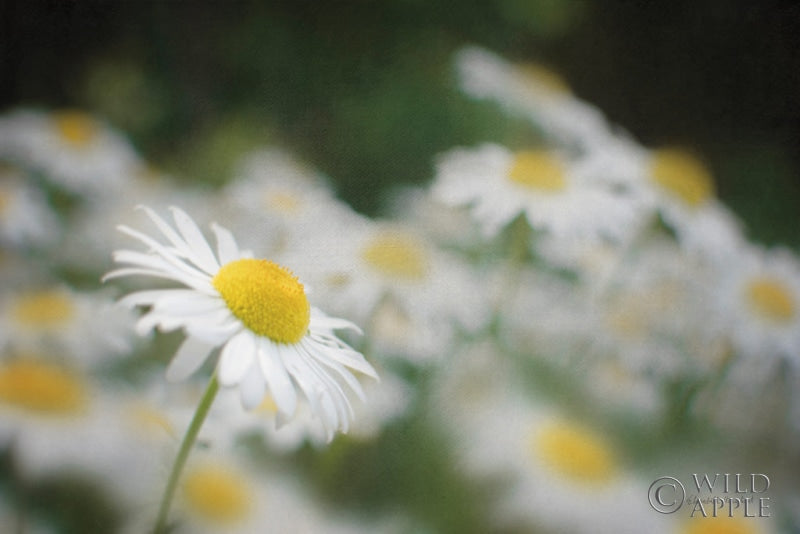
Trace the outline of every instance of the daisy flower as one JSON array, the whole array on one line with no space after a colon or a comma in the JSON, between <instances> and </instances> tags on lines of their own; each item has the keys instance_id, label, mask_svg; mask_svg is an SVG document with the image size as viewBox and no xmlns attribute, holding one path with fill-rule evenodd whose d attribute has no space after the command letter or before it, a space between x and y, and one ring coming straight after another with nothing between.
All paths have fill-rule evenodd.
<instances>
[{"instance_id":1,"label":"daisy flower","mask_svg":"<svg viewBox=\"0 0 800 534\"><path fill-rule=\"evenodd\" d=\"M165 453L172 451L173 441L163 430L154 440L147 436L146 428L153 425L142 410L133 410L132 397L116 389L112 392L90 376L75 368L37 354L12 355L0 362L0 446L11 445L16 466L29 481L59 473L87 473L97 482L105 485L119 497L131 497L158 478L164 465L157 458L166 459Z\"/></svg>"},{"instance_id":2,"label":"daisy flower","mask_svg":"<svg viewBox=\"0 0 800 534\"><path fill-rule=\"evenodd\" d=\"M324 177L286 152L276 148L267 148L250 154L243 158L237 170L235 179L227 184L223 196L227 200L223 205L225 224L230 230L245 230L247 238L262 244L267 243L271 250L279 251L293 241L304 238L311 232L328 224L349 208L337 200ZM257 232L257 228L267 228L269 232Z\"/></svg>"},{"instance_id":3,"label":"daisy flower","mask_svg":"<svg viewBox=\"0 0 800 534\"><path fill-rule=\"evenodd\" d=\"M642 524L648 524L648 532L665 532L665 526L647 506L637 507L631 505L647 493L647 484L628 471L611 437L554 409L535 404L506 387L482 399L482 405L449 413L448 422L458 442L458 459L465 470L474 476L491 480L503 480L508 482L496 490L492 517L499 531L526 525L525 531L542 529L562 532L639 532Z\"/></svg>"},{"instance_id":4,"label":"daisy flower","mask_svg":"<svg viewBox=\"0 0 800 534\"><path fill-rule=\"evenodd\" d=\"M354 518L326 508L319 502L296 480L282 473L268 471L212 449L195 456L189 461L176 495L176 515L178 519L169 531L178 534L214 534L222 532L233 534L259 534L265 532L288 533L293 532L304 533L329 532L333 534L375 532ZM123 532L133 534L148 532L150 527L147 513L141 513L133 516Z\"/></svg>"},{"instance_id":5,"label":"daisy flower","mask_svg":"<svg viewBox=\"0 0 800 534\"><path fill-rule=\"evenodd\" d=\"M720 533L731 534L768 534L774 532L773 521L766 517L755 518L751 516L744 517L744 511L738 512L742 515L736 515L737 511L734 506L734 517L730 517L728 509L717 512L721 515L712 515L712 504L705 505L707 518L698 510L694 516L683 522L676 534L716 534ZM758 513L757 500L750 513Z\"/></svg>"},{"instance_id":6,"label":"daisy flower","mask_svg":"<svg viewBox=\"0 0 800 534\"><path fill-rule=\"evenodd\" d=\"M649 192L650 201L662 216L664 220L675 232L680 245L687 250L719 263L726 264L737 251L742 238L741 222L716 198L714 181L710 171L702 161L687 151L673 148L665 148L651 151L643 163L644 186Z\"/></svg>"},{"instance_id":7,"label":"daisy flower","mask_svg":"<svg viewBox=\"0 0 800 534\"><path fill-rule=\"evenodd\" d=\"M717 288L717 307L721 316L726 323L735 350L743 356L755 358L764 363L786 358L796 365L800 363L800 267L800 261L788 250L779 248L767 250L752 245L742 247L734 262L729 265ZM772 366L763 365L765 372Z\"/></svg>"},{"instance_id":8,"label":"daisy flower","mask_svg":"<svg viewBox=\"0 0 800 534\"><path fill-rule=\"evenodd\" d=\"M474 218L480 222L486 237L494 237L520 214L524 214L532 228L562 238L602 239L620 240L635 228L640 217L638 204L631 198L616 191L605 183L583 173L581 167L557 152L541 149L513 151L495 144L486 144L474 149L455 149L439 157L432 193L439 201L452 206L469 205Z\"/></svg>"},{"instance_id":9,"label":"daisy flower","mask_svg":"<svg viewBox=\"0 0 800 534\"><path fill-rule=\"evenodd\" d=\"M495 100L511 113L528 119L541 128L544 133L560 143L588 148L611 133L605 118L599 110L574 96L567 83L556 73L541 65L529 63L514 64L482 48L471 46L464 48L457 53L455 61L459 81L463 92L475 98Z\"/></svg>"},{"instance_id":10,"label":"daisy flower","mask_svg":"<svg viewBox=\"0 0 800 534\"><path fill-rule=\"evenodd\" d=\"M79 110L63 110L50 113L30 110L19 110L0 118L0 155L21 166L42 173L47 180L66 191L77 194L90 194L107 196L112 191L117 191L129 179L141 170L142 162L128 141L99 119Z\"/></svg>"},{"instance_id":11,"label":"daisy flower","mask_svg":"<svg viewBox=\"0 0 800 534\"><path fill-rule=\"evenodd\" d=\"M457 328L472 332L485 325L490 311L482 292L474 290L481 285L477 274L459 259L437 248L421 234L393 221L376 221L351 214L345 234L334 230L344 228L335 225L301 243L297 243L286 252L291 261L320 297L340 314L370 324L370 342L382 352L420 362L443 357ZM318 251L316 255L303 253L307 248Z\"/></svg>"},{"instance_id":12,"label":"daisy flower","mask_svg":"<svg viewBox=\"0 0 800 534\"><path fill-rule=\"evenodd\" d=\"M183 330L187 336L167 368L168 380L182 380L194 373L216 348L221 350L215 373L220 385L239 388L243 407L251 410L260 404L268 390L278 407L278 423L291 419L297 407L297 389L301 390L316 416L320 417L330 440L336 430L347 432L353 409L340 380L363 400L363 390L348 367L377 379L377 374L364 357L336 337L335 329L358 329L352 322L328 316L309 304L304 287L288 269L266 259L255 259L240 250L231 233L219 225L211 225L217 241L216 255L192 219L179 208L171 208L177 231L149 208L141 207L169 243L164 244L145 234L126 226L119 226L120 231L147 245L148 251L119 250L114 253L114 260L126 266L108 273L105 279L137 275L166 279L183 284L185 288L143 290L126 295L121 302L128 306L150 306L137 325L138 332L145 333L155 328L165 331Z\"/></svg>"},{"instance_id":13,"label":"daisy flower","mask_svg":"<svg viewBox=\"0 0 800 534\"><path fill-rule=\"evenodd\" d=\"M0 164L0 243L20 247L28 247L51 243L58 234L58 222L56 217L43 194L35 187L25 181L21 173L11 168L7 168Z\"/></svg>"},{"instance_id":14,"label":"daisy flower","mask_svg":"<svg viewBox=\"0 0 800 534\"><path fill-rule=\"evenodd\" d=\"M200 214L211 213L218 199L201 188L177 188L170 176L165 175L154 169L148 169L147 173L141 173L126 183L119 193L101 202L86 203L71 213L69 219L70 231L65 233L59 240L57 250L58 257L71 268L93 273L107 270L110 264L109 251L124 248L128 238L116 230L116 224L134 225L139 221L140 214L130 209L131 205L146 205L158 210L165 209L179 196L184 208ZM211 222L204 217L196 219L199 224Z\"/></svg>"},{"instance_id":15,"label":"daisy flower","mask_svg":"<svg viewBox=\"0 0 800 534\"><path fill-rule=\"evenodd\" d=\"M6 344L19 351L53 352L62 354L73 363L83 366L97 365L106 362L110 356L121 357L130 351L135 334L134 327L135 318L131 312L115 305L109 296L101 292L91 293L79 292L63 286L38 286L28 289L21 289L0 295L0 345Z\"/></svg>"}]
</instances>

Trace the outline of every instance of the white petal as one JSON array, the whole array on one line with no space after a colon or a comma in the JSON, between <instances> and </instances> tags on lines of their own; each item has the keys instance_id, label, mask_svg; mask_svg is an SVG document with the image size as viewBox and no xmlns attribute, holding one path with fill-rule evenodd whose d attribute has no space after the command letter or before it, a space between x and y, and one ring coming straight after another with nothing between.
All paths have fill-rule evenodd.
<instances>
[{"instance_id":1,"label":"white petal","mask_svg":"<svg viewBox=\"0 0 800 534\"><path fill-rule=\"evenodd\" d=\"M287 348L262 338L259 342L258 360L264 377L268 385L271 394L280 412L289 419L294 413L296 408L297 398L295 388L282 362L281 352L287 350Z\"/></svg>"},{"instance_id":2,"label":"white petal","mask_svg":"<svg viewBox=\"0 0 800 534\"><path fill-rule=\"evenodd\" d=\"M185 339L172 359L167 368L166 377L168 381L180 381L185 379L197 370L207 358L215 346L190 336Z\"/></svg>"},{"instance_id":3,"label":"white petal","mask_svg":"<svg viewBox=\"0 0 800 534\"><path fill-rule=\"evenodd\" d=\"M175 246L179 253L185 257L191 256L191 252L185 241L170 227L168 223L159 216L150 208L146 206L140 205L136 208L143 210L154 223L166 238Z\"/></svg>"},{"instance_id":4,"label":"white petal","mask_svg":"<svg viewBox=\"0 0 800 534\"><path fill-rule=\"evenodd\" d=\"M221 385L226 386L233 386L241 382L245 374L251 367L255 361L256 351L255 341L251 332L244 330L231 338L222 350L217 371L217 376Z\"/></svg>"},{"instance_id":5,"label":"white petal","mask_svg":"<svg viewBox=\"0 0 800 534\"><path fill-rule=\"evenodd\" d=\"M312 334L311 339L318 343L314 346L323 347L327 357L348 367L354 369L375 379L379 380L377 373L373 367L367 361L362 354L350 348L339 342L337 346L332 346L319 336ZM330 342L330 337L326 340Z\"/></svg>"},{"instance_id":6,"label":"white petal","mask_svg":"<svg viewBox=\"0 0 800 534\"><path fill-rule=\"evenodd\" d=\"M336 350L320 346L312 342L306 342L303 346L309 356L315 359L321 364L337 373L359 397L362 401L366 400L360 384L350 372L342 365L329 357L325 351L332 352Z\"/></svg>"},{"instance_id":7,"label":"white petal","mask_svg":"<svg viewBox=\"0 0 800 534\"><path fill-rule=\"evenodd\" d=\"M242 381L239 385L242 405L247 410L251 410L260 405L266 393L266 386L262 376L258 369L258 363L254 361L250 369L246 372Z\"/></svg>"},{"instance_id":8,"label":"white petal","mask_svg":"<svg viewBox=\"0 0 800 534\"><path fill-rule=\"evenodd\" d=\"M313 371L302 357L298 356L299 357L286 359L283 362L287 370L295 382L302 391L311 408L312 413L321 413L321 408L319 401L319 392L323 387Z\"/></svg>"},{"instance_id":9,"label":"white petal","mask_svg":"<svg viewBox=\"0 0 800 534\"><path fill-rule=\"evenodd\" d=\"M241 256L238 246L231 232L225 228L215 223L212 223L211 227L216 236L218 253L219 260L220 264L224 265L232 261L239 259Z\"/></svg>"},{"instance_id":10,"label":"white petal","mask_svg":"<svg viewBox=\"0 0 800 534\"><path fill-rule=\"evenodd\" d=\"M202 233L190 216L180 209L174 206L170 208L179 231L188 244L193 254L191 258L195 263L205 271L210 274L216 273L219 269L219 265L216 258Z\"/></svg>"},{"instance_id":11,"label":"white petal","mask_svg":"<svg viewBox=\"0 0 800 534\"><path fill-rule=\"evenodd\" d=\"M329 331L341 329L348 329L353 330L360 334L364 333L356 324L344 319L334 317L330 317L323 314L316 315L312 313L309 329L317 329L317 328Z\"/></svg>"}]
</instances>

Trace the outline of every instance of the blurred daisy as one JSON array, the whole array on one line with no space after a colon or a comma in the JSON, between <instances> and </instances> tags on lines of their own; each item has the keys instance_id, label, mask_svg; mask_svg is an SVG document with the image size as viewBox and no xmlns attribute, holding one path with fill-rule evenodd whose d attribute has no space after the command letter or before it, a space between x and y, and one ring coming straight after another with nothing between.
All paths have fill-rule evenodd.
<instances>
[{"instance_id":1,"label":"blurred daisy","mask_svg":"<svg viewBox=\"0 0 800 534\"><path fill-rule=\"evenodd\" d=\"M587 103L575 97L561 76L541 65L529 63L515 65L484 49L472 46L459 50L455 61L462 91L473 97L493 100L504 106L511 113L529 119L547 135L561 143L583 147L591 146L609 134L609 128L601 112Z\"/></svg>"},{"instance_id":2,"label":"blurred daisy","mask_svg":"<svg viewBox=\"0 0 800 534\"><path fill-rule=\"evenodd\" d=\"M745 511L743 507L737 510L736 500L733 505L733 518L729 512L726 499L725 508L717 510L717 514L713 513L713 503L704 504L705 515L698 509L692 517L682 522L675 534L768 534L775 531L773 516L758 517L751 515L745 516ZM758 514L758 501L754 498L754 502L750 504L750 510L747 514ZM718 496L722 498L730 498L728 494ZM773 510L769 510L770 515Z\"/></svg>"},{"instance_id":3,"label":"blurred daisy","mask_svg":"<svg viewBox=\"0 0 800 534\"><path fill-rule=\"evenodd\" d=\"M716 198L713 177L703 162L687 151L669 148L652 151L643 170L647 185L652 191L652 201L664 220L675 232L679 242L688 251L698 253L723 265L727 263L736 252L742 239L741 225L734 215Z\"/></svg>"},{"instance_id":4,"label":"blurred daisy","mask_svg":"<svg viewBox=\"0 0 800 534\"><path fill-rule=\"evenodd\" d=\"M42 192L25 180L20 173L13 169L0 164L0 243L20 247L28 248L53 242L58 234L58 221Z\"/></svg>"},{"instance_id":5,"label":"blurred daisy","mask_svg":"<svg viewBox=\"0 0 800 534\"><path fill-rule=\"evenodd\" d=\"M392 200L391 206L387 209L390 218L397 221L416 232L426 235L435 243L447 247L467 250L479 241L480 234L478 226L471 218L467 210L463 207L454 207L444 205L433 198L429 190L418 187L406 187L394 191L391 196Z\"/></svg>"},{"instance_id":6,"label":"blurred daisy","mask_svg":"<svg viewBox=\"0 0 800 534\"><path fill-rule=\"evenodd\" d=\"M153 447L145 445L140 432L127 424L120 400L127 397L118 390L111 394L89 376L74 368L38 355L11 355L0 363L0 444L12 446L14 459L20 472L29 480L60 473L81 473L89 475L119 495L130 495L143 488L144 481L155 479L161 468Z\"/></svg>"},{"instance_id":7,"label":"blurred daisy","mask_svg":"<svg viewBox=\"0 0 800 534\"><path fill-rule=\"evenodd\" d=\"M774 367L768 363L784 358L796 365L800 365L800 261L789 251L781 248L765 250L756 246L743 246L735 259L727 268L718 287L717 303L719 312L729 326L728 330L735 350L743 356L755 358L762 362L765 373Z\"/></svg>"},{"instance_id":8,"label":"blurred daisy","mask_svg":"<svg viewBox=\"0 0 800 534\"><path fill-rule=\"evenodd\" d=\"M115 305L108 295L101 293L81 293L62 286L50 287L46 286L23 290L16 290L0 296L0 345L7 344L19 351L50 352L61 354L74 364L82 366L98 365L106 362L113 356L118 357L126 355L131 348L134 335L134 317L130 312Z\"/></svg>"},{"instance_id":9,"label":"blurred daisy","mask_svg":"<svg viewBox=\"0 0 800 534\"><path fill-rule=\"evenodd\" d=\"M227 185L224 194L223 213L222 217L227 227L250 241L244 243L249 246L257 244L262 248L266 245L270 251L280 252L287 244L303 238L339 218L349 208L335 198L325 178L283 150L275 148L267 148L253 153L243 158L236 172L236 178Z\"/></svg>"},{"instance_id":10,"label":"blurred daisy","mask_svg":"<svg viewBox=\"0 0 800 534\"><path fill-rule=\"evenodd\" d=\"M101 120L85 112L74 110L63 110L50 113L30 110L18 110L0 118L0 156L14 162L22 167L42 173L46 179L55 185L71 193L107 196L119 190L121 186L141 169L142 163L130 143Z\"/></svg>"},{"instance_id":11,"label":"blurred daisy","mask_svg":"<svg viewBox=\"0 0 800 534\"><path fill-rule=\"evenodd\" d=\"M116 224L134 225L139 219L138 213L130 209L131 205L143 204L156 209L165 209L174 202L176 198L180 198L181 205L195 213L206 214L214 213L218 201L218 197L201 188L177 187L171 178L153 169L139 174L125 184L118 194L96 203L89 203L70 213L69 225L71 230L59 240L57 251L60 259L71 268L89 272L93 277L97 271L106 271L111 264L108 251L125 247L126 237L116 230ZM206 224L210 222L209 216L201 215L197 223Z\"/></svg>"},{"instance_id":12,"label":"blurred daisy","mask_svg":"<svg viewBox=\"0 0 800 534\"><path fill-rule=\"evenodd\" d=\"M610 437L569 417L564 416L551 409L535 405L507 388L484 399L482 405L450 421L458 440L461 466L475 476L508 480L507 486L497 492L493 516L496 526L501 529L521 524L563 532L639 532L642 524L648 524L648 532L662 532L665 525L646 507L630 507L647 492L647 485L626 470Z\"/></svg>"},{"instance_id":13,"label":"blurred daisy","mask_svg":"<svg viewBox=\"0 0 800 534\"><path fill-rule=\"evenodd\" d=\"M673 240L653 238L649 240L618 265L613 281L602 296L591 303L596 328L592 345L594 349L611 357L636 374L642 373L662 379L702 374L718 370L728 353L723 334L723 326L714 313L710 302L716 274L695 257L686 253Z\"/></svg>"},{"instance_id":14,"label":"blurred daisy","mask_svg":"<svg viewBox=\"0 0 800 534\"><path fill-rule=\"evenodd\" d=\"M335 534L373 532L356 520L338 512L327 509L313 498L296 480L278 472L269 471L249 465L239 457L227 455L212 449L194 454L188 463L176 493L175 510L177 519L168 530L177 534L216 534L222 532L233 534L259 534L266 531L280 533L310 533L323 532ZM123 532L133 534L148 532L152 529L152 507L144 507L131 517Z\"/></svg>"},{"instance_id":15,"label":"blurred daisy","mask_svg":"<svg viewBox=\"0 0 800 534\"><path fill-rule=\"evenodd\" d=\"M473 332L484 325L489 316L482 292L474 289L480 285L476 273L466 264L437 248L420 234L391 221L378 221L352 216L346 233L333 233L329 229L293 246L289 258L320 298L339 313L370 325L370 342L381 352L420 362L443 357L457 328ZM306 249L316 252L304 254Z\"/></svg>"},{"instance_id":16,"label":"blurred daisy","mask_svg":"<svg viewBox=\"0 0 800 534\"><path fill-rule=\"evenodd\" d=\"M177 231L150 209L142 208L169 243L163 244L145 234L122 225L120 231L142 242L150 249L145 253L121 249L113 254L116 262L129 265L106 274L105 279L137 275L166 279L186 285L186 289L156 289L133 292L121 300L124 305L150 307L137 324L138 332L145 333L155 328L165 331L183 329L187 337L167 367L168 380L184 380L200 367L214 349L221 349L215 374L221 386L239 387L243 406L250 410L261 404L268 389L277 406L279 423L291 419L297 406L297 387L301 390L316 416L320 417L330 440L335 430L347 431L352 414L351 405L339 379L363 400L363 390L349 368L377 378L375 371L363 357L335 336L334 329L359 329L351 322L327 316L318 309L310 306L303 286L289 270L268 260L255 259L240 250L230 232L218 225L211 225L217 239L217 254L212 250L198 227L186 213L177 208L171 209Z\"/></svg>"},{"instance_id":17,"label":"blurred daisy","mask_svg":"<svg viewBox=\"0 0 800 534\"><path fill-rule=\"evenodd\" d=\"M436 177L432 190L433 196L445 204L454 206L469 205L474 218L480 222L487 238L495 236L522 213L531 227L559 238L607 239L618 240L627 235L639 220L639 207L632 199L620 194L606 184L582 173L581 168L556 152L540 149L513 152L499 145L487 144L474 149L455 149L439 157Z\"/></svg>"}]
</instances>

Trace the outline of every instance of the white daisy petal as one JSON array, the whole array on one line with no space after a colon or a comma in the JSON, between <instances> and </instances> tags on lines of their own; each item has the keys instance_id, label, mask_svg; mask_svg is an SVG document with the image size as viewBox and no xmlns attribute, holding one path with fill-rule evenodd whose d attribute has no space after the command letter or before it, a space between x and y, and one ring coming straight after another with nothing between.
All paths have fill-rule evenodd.
<instances>
[{"instance_id":1,"label":"white daisy petal","mask_svg":"<svg viewBox=\"0 0 800 534\"><path fill-rule=\"evenodd\" d=\"M185 379L197 370L205 361L215 346L190 336L185 339L168 365L166 373L167 380L172 381L180 381Z\"/></svg>"},{"instance_id":2,"label":"white daisy petal","mask_svg":"<svg viewBox=\"0 0 800 534\"><path fill-rule=\"evenodd\" d=\"M184 257L191 257L191 251L186 242L159 216L151 209L145 206L140 205L136 208L144 211L147 215L155 224L162 233Z\"/></svg>"},{"instance_id":3,"label":"white daisy petal","mask_svg":"<svg viewBox=\"0 0 800 534\"><path fill-rule=\"evenodd\" d=\"M279 410L284 416L289 417L295 412L297 399L294 386L282 362L283 358L281 352L287 349L280 345L276 346L266 339L261 339L258 354L258 362L266 380L271 394Z\"/></svg>"},{"instance_id":4,"label":"white daisy petal","mask_svg":"<svg viewBox=\"0 0 800 534\"><path fill-rule=\"evenodd\" d=\"M245 375L239 386L242 404L245 409L250 410L255 408L260 405L263 400L266 393L266 386L262 375L258 370L258 363L254 360L251 367Z\"/></svg>"},{"instance_id":5,"label":"white daisy petal","mask_svg":"<svg viewBox=\"0 0 800 534\"><path fill-rule=\"evenodd\" d=\"M347 329L361 332L351 321L328 316L308 302L306 289L289 270L268 260L253 260L249 251L240 250L232 234L217 224L211 225L217 241L216 255L193 220L179 208L171 208L176 229L150 209L142 208L168 242L163 243L129 227L119 226L119 230L147 247L146 251L118 250L113 255L116 262L126 265L105 275L103 280L127 276L146 276L170 280L188 287L136 291L121 299L119 304L129 307L150 307L136 323L136 329L142 336L155 329L165 332L183 330L187 337L167 367L167 378L172 381L185 379L200 368L213 350L221 347L216 369L217 380L224 387L238 387L243 407L251 410L260 404L268 389L278 409L276 421L279 426L295 416L299 389L315 415L320 418L329 439L338 431L347 431L355 414L344 388L350 389L363 401L364 392L352 372L356 371L377 378L374 369L361 355L336 337L334 330Z\"/></svg>"},{"instance_id":6,"label":"white daisy petal","mask_svg":"<svg viewBox=\"0 0 800 534\"><path fill-rule=\"evenodd\" d=\"M217 376L221 385L226 386L233 386L241 382L245 374L250 368L255 360L254 356L256 349L253 337L248 331L243 331L230 339L223 349L221 353L217 371Z\"/></svg>"},{"instance_id":7,"label":"white daisy petal","mask_svg":"<svg viewBox=\"0 0 800 534\"><path fill-rule=\"evenodd\" d=\"M210 226L216 237L219 261L223 265L240 258L242 255L234 238L231 232L215 223Z\"/></svg>"},{"instance_id":8,"label":"white daisy petal","mask_svg":"<svg viewBox=\"0 0 800 534\"><path fill-rule=\"evenodd\" d=\"M215 256L202 233L195 223L185 212L174 206L170 208L173 214L174 219L182 236L183 236L193 253L193 260L200 267L208 273L215 273L220 267Z\"/></svg>"}]
</instances>

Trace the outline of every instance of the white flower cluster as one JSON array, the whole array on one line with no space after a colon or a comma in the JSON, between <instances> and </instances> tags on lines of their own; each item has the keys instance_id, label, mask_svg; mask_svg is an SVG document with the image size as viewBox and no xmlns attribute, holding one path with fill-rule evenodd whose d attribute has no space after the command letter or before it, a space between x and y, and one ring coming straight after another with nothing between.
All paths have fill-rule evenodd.
<instances>
[{"instance_id":1,"label":"white flower cluster","mask_svg":"<svg viewBox=\"0 0 800 534\"><path fill-rule=\"evenodd\" d=\"M146 165L125 138L100 119L81 112L15 111L0 117L0 445L14 466L7 487L21 492L55 475L91 477L123 511L115 526L119 532L145 532L151 525L166 474L210 374L222 384L183 477L176 502L177 532L435 532L436 518L408 505L429 493L426 477L387 465L362 497L412 495L359 518L324 503L293 463L321 456L323 469L359 469L358 452L368 450L373 458L432 456L454 461L458 482L487 490L475 532L709 532L728 527L754 533L791 529L791 500L800 498L800 489L785 469L800 441L800 261L793 251L754 244L731 211L716 197L713 176L697 156L676 148L647 149L607 122L601 111L575 97L556 75L537 66L513 64L485 50L469 46L455 57L462 92L500 104L498 110L530 122L534 145L511 147L499 142L453 148L435 158L431 186L395 191L391 215L377 220L357 213L335 195L327 178L281 149L268 146L244 157L230 179L218 191L179 185ZM787 499L775 499L773 516L749 523L690 520L689 513L664 516L647 505L648 484L666 472L726 472L764 460ZM48 517L26 518L3 507L0 525L48 523ZM329 457L324 446L336 431L347 431ZM117 302L112 287L124 282L132 292ZM101 275L122 280L99 287ZM162 279L145 286L140 275ZM278 296L268 284L289 288ZM407 444L400 429L413 428ZM430 442L446 449L431 455Z\"/></svg>"}]
</instances>

